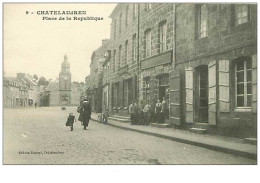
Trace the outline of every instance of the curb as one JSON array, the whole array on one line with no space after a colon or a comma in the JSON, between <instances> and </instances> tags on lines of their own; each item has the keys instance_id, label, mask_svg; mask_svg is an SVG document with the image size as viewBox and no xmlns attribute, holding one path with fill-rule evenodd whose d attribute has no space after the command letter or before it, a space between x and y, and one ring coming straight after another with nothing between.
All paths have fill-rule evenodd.
<instances>
[{"instance_id":1,"label":"curb","mask_svg":"<svg viewBox=\"0 0 260 183\"><path fill-rule=\"evenodd\" d=\"M255 160L257 160L257 154L242 151L228 148L224 147L221 147L209 144L184 139L176 137L169 136L151 132L144 131L142 130L134 129L126 127L116 125L109 123L105 124L95 119L90 119L92 120L102 124L111 126L122 129L136 132L161 138L170 140L178 142L196 146L201 147L208 149L226 153L233 154L249 158Z\"/></svg>"}]
</instances>

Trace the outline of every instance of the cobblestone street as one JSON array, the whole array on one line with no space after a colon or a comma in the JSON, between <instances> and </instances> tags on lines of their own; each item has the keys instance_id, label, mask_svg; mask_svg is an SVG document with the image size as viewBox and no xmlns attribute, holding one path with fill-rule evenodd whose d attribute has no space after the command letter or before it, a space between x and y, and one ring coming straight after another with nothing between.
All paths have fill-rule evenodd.
<instances>
[{"instance_id":1,"label":"cobblestone street","mask_svg":"<svg viewBox=\"0 0 260 183\"><path fill-rule=\"evenodd\" d=\"M73 112L78 117L75 107L63 111L58 107L50 107L46 108L4 109L4 164L256 164L256 160L253 160L242 157L214 151L194 146L133 132L116 128L98 123L91 120L87 131L82 128L80 122L77 121L74 126L74 131L71 132L69 128L64 125L69 112Z\"/></svg>"}]
</instances>

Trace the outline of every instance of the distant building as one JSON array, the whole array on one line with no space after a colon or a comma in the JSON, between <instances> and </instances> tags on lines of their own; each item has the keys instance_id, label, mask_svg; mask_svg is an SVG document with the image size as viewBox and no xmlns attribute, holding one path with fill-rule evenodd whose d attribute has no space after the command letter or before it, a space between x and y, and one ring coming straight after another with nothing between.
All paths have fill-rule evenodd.
<instances>
[{"instance_id":1,"label":"distant building","mask_svg":"<svg viewBox=\"0 0 260 183\"><path fill-rule=\"evenodd\" d=\"M102 74L103 76L102 70L102 66L104 58L108 48L109 48L110 41L108 40L102 40L102 44L101 47L100 47L92 53L91 61L90 66L89 85L89 91L88 89L89 95L90 103L93 111L97 112L101 112L102 110L102 93L103 89L102 82Z\"/></svg>"},{"instance_id":2,"label":"distant building","mask_svg":"<svg viewBox=\"0 0 260 183\"><path fill-rule=\"evenodd\" d=\"M71 105L79 105L80 101L80 91L78 90L78 86L73 85L71 81L70 63L68 62L68 58L65 54L64 59L64 60L61 65L61 71L59 75L59 80L51 81L50 82L45 92L45 96L47 96L47 101L48 101L46 105L49 106L66 105L64 106Z\"/></svg>"},{"instance_id":3,"label":"distant building","mask_svg":"<svg viewBox=\"0 0 260 183\"><path fill-rule=\"evenodd\" d=\"M23 73L17 73L17 77L20 82L28 88L28 106L33 106L34 104L39 102L39 86L37 84L30 75Z\"/></svg>"}]
</instances>

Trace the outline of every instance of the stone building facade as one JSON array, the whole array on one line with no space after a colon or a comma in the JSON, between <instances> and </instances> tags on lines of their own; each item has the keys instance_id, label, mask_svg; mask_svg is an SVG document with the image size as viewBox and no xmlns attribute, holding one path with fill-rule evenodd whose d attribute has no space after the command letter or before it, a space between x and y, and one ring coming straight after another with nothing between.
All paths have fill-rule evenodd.
<instances>
[{"instance_id":1,"label":"stone building facade","mask_svg":"<svg viewBox=\"0 0 260 183\"><path fill-rule=\"evenodd\" d=\"M139 31L140 39L139 51L140 61L140 78L139 87L141 92L139 94L139 99L144 101L148 101L154 105L151 106L154 106L158 99L161 101L165 98L167 105L167 110L169 110L170 97L169 80L169 73L172 69L172 65L174 53L174 27L175 13L174 4L166 4L156 3L154 4L140 4L140 27Z\"/></svg>"},{"instance_id":2,"label":"stone building facade","mask_svg":"<svg viewBox=\"0 0 260 183\"><path fill-rule=\"evenodd\" d=\"M88 97L90 101L91 106L93 111L97 112L101 112L102 110L103 87L102 80L102 74L103 76L102 69L102 64L105 54L109 48L109 44L110 44L109 40L104 39L103 41L102 39L102 43L101 47L100 47L92 53L91 59L90 70L90 74L88 80L89 84L88 93Z\"/></svg>"},{"instance_id":3,"label":"stone building facade","mask_svg":"<svg viewBox=\"0 0 260 183\"><path fill-rule=\"evenodd\" d=\"M111 114L122 115L128 115L127 109L132 100L153 102L158 99L166 99L169 112L169 122L181 128L188 129L193 127L207 129L210 133L244 137L256 137L257 114L257 50L257 6L253 4L217 4L167 3L139 4L134 3L130 4L118 4L110 15L111 21L111 36L109 48L111 54L110 63L110 77L111 105L109 109Z\"/></svg>"},{"instance_id":4,"label":"stone building facade","mask_svg":"<svg viewBox=\"0 0 260 183\"><path fill-rule=\"evenodd\" d=\"M113 114L124 115L128 115L128 108L131 102L138 99L138 79L137 81L139 70L139 54L138 56L139 36L138 32L139 26L139 4L131 3L133 4L118 4L113 11L110 16L112 20L111 27L111 41L110 48L111 52L110 71L111 93L112 94L111 99L112 108L109 109Z\"/></svg>"},{"instance_id":5,"label":"stone building facade","mask_svg":"<svg viewBox=\"0 0 260 183\"><path fill-rule=\"evenodd\" d=\"M17 77L4 77L3 84L3 103L5 108L13 108L22 107L35 106L32 104L38 103L39 101L39 88L37 85L28 74L22 73L17 73Z\"/></svg>"},{"instance_id":6,"label":"stone building facade","mask_svg":"<svg viewBox=\"0 0 260 183\"><path fill-rule=\"evenodd\" d=\"M213 133L236 136L256 136L256 104L257 98L256 94L257 74L256 65L257 67L256 52L257 41L256 5L251 4L176 4L176 57L174 70L170 73L170 77L172 84L169 90L173 91L171 103L175 104L172 108L171 116L174 123L179 124L185 127L199 127L206 128Z\"/></svg>"}]
</instances>

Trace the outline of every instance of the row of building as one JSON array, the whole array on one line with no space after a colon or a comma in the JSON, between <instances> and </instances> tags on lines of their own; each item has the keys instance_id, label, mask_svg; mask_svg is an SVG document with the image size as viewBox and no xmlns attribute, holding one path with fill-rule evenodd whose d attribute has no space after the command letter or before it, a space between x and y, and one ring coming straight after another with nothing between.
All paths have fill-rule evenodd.
<instances>
[{"instance_id":1,"label":"row of building","mask_svg":"<svg viewBox=\"0 0 260 183\"><path fill-rule=\"evenodd\" d=\"M110 39L102 41L102 46L92 53L90 68L90 75L86 76L87 92L93 109L97 112L101 112L104 106L108 108L111 115L128 116L128 107L132 101L145 102L166 99L169 112L169 122L182 128L189 128L193 127L206 128L210 133L234 136L256 137L257 115L257 9L256 4L204 4L180 3L176 4L170 3L133 3L131 4L118 4L110 15L111 21Z\"/></svg>"},{"instance_id":2,"label":"row of building","mask_svg":"<svg viewBox=\"0 0 260 183\"><path fill-rule=\"evenodd\" d=\"M40 102L40 86L38 86L34 79L30 75L23 73L17 73L17 77L4 77L3 80L3 104L5 108L12 108L21 107L34 106L36 102L38 106Z\"/></svg>"}]
</instances>

